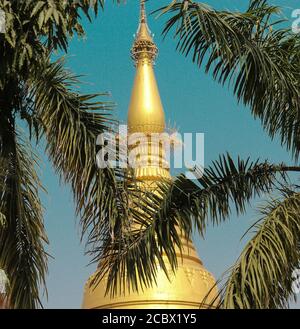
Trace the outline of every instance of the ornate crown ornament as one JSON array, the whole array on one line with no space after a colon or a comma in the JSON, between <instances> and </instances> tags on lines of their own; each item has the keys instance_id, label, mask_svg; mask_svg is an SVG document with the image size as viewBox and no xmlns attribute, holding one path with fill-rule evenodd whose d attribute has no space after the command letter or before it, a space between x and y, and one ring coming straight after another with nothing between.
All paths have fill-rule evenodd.
<instances>
[{"instance_id":1,"label":"ornate crown ornament","mask_svg":"<svg viewBox=\"0 0 300 329\"><path fill-rule=\"evenodd\" d=\"M135 41L133 46L131 50L131 57L137 65L137 62L144 59L149 60L153 63L157 57L158 53L158 49L153 40L153 35L150 30L147 23L147 18L145 6L145 0L141 1L140 18L140 22L138 30L135 36Z\"/></svg>"}]
</instances>

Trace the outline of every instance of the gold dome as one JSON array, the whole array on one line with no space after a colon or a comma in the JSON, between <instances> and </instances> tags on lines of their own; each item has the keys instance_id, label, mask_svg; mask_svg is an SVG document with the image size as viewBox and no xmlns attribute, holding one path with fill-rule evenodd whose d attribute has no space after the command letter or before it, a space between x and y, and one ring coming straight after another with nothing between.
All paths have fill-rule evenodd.
<instances>
[{"instance_id":1,"label":"gold dome","mask_svg":"<svg viewBox=\"0 0 300 329\"><path fill-rule=\"evenodd\" d=\"M150 288L139 290L139 294L135 292L130 294L125 291L124 294L111 298L109 294L105 297L105 293L107 282L107 276L102 280L98 286L94 287L89 285L96 273L87 281L84 293L84 299L82 307L86 309L192 309L205 308L205 304L200 304L210 291L211 292L206 300L207 303L210 303L212 299L217 293L214 277L207 271L200 260L192 243L183 239L183 247L182 258L178 251L178 267L175 276L169 265L168 267L169 280L162 269L159 269L156 279L158 284Z\"/></svg>"},{"instance_id":2,"label":"gold dome","mask_svg":"<svg viewBox=\"0 0 300 329\"><path fill-rule=\"evenodd\" d=\"M175 275L168 264L166 256L164 256L168 269L169 279L163 270L158 268L156 280L157 284L150 288L139 289L139 293L125 290L123 294L111 298L109 294L105 296L107 281L107 276L96 286L90 285L97 272L86 282L84 293L83 308L90 309L108 308L115 309L138 309L142 308L159 309L175 308L180 309L206 307L200 304L210 291L211 292L206 300L208 304L217 294L214 277L206 270L197 254L192 242L182 237L182 253L177 249L178 265ZM146 139L134 147L138 149L139 157L135 164L135 175L141 182L145 189L155 189L157 182L163 179L171 179L168 165L166 165L165 152L162 145L156 155L148 151L153 143L149 133L163 133L165 129L165 117L153 69L153 64L158 52L147 24L144 1L142 0L140 24L131 53L137 69L128 115L128 126L129 138L136 133L145 133Z\"/></svg>"}]
</instances>

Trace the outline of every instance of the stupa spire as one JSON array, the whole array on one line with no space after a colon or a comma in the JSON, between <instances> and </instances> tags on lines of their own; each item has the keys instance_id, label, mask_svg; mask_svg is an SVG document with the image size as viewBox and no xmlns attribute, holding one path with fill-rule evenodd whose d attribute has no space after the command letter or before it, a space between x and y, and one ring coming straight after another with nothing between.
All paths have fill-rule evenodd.
<instances>
[{"instance_id":1,"label":"stupa spire","mask_svg":"<svg viewBox=\"0 0 300 329\"><path fill-rule=\"evenodd\" d=\"M140 11L139 26L136 34L134 43L131 51L132 57L136 65L137 65L140 60L148 60L152 65L156 58L158 53L158 49L153 40L153 36L148 26L146 9L145 0L141 0L140 5Z\"/></svg>"},{"instance_id":2,"label":"stupa spire","mask_svg":"<svg viewBox=\"0 0 300 329\"><path fill-rule=\"evenodd\" d=\"M146 11L145 0L141 0L140 3L140 23L147 23L147 18Z\"/></svg>"},{"instance_id":3,"label":"stupa spire","mask_svg":"<svg viewBox=\"0 0 300 329\"><path fill-rule=\"evenodd\" d=\"M153 36L148 28L145 1L141 0L139 26L131 52L136 66L136 74L132 92L128 115L128 132L129 139L137 135L146 136L137 143L130 144L131 149L135 150L138 156L135 162L134 175L138 180L140 187L157 193L157 184L171 179L168 163L165 156L165 150L163 144L153 148L153 135L159 135L165 132L165 116L154 72L153 65L158 53L158 49L153 40ZM216 294L215 281L213 277L204 267L191 241L181 235L182 248L174 247L178 261L178 269L174 273L166 255L162 255L169 275L167 276L157 263L157 269L156 284L143 290L142 279L137 284L139 291L133 291L127 287L123 287L123 292L113 297L105 294L107 286L108 274L95 285L95 279L98 272L91 276L86 285L83 304L83 308L94 309L168 309L176 308L180 309L206 307L200 303L205 299L209 304L212 298L206 298L208 292L212 291L214 298ZM128 282L125 277L123 282ZM145 221L149 221L148 216Z\"/></svg>"},{"instance_id":4,"label":"stupa spire","mask_svg":"<svg viewBox=\"0 0 300 329\"><path fill-rule=\"evenodd\" d=\"M128 123L129 133L139 132L140 133L148 133L163 132L165 129L165 121L164 112L154 72L153 65L158 53L158 49L153 40L153 38L147 23L147 17L145 5L145 0L140 0L140 12L139 25L131 51L132 59L134 60L136 68L136 75L132 91L128 114Z\"/></svg>"},{"instance_id":5,"label":"stupa spire","mask_svg":"<svg viewBox=\"0 0 300 329\"><path fill-rule=\"evenodd\" d=\"M148 181L159 180L163 178L170 179L169 166L164 157L164 149L160 148L156 154L147 150L153 150L153 142L150 137L150 134L161 133L165 132L165 116L155 75L153 66L158 53L158 49L153 40L153 36L148 27L145 0L140 0L140 12L139 25L131 52L136 68L136 74L131 96L128 114L128 130L129 134L138 133L142 133L147 134L147 140L140 144L136 152L140 155L136 164L135 175L139 180Z\"/></svg>"}]
</instances>

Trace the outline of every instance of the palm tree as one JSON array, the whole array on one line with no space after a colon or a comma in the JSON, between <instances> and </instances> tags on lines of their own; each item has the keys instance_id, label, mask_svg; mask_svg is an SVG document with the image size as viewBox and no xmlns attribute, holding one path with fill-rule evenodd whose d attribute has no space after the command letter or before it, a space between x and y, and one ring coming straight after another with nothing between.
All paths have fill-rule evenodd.
<instances>
[{"instance_id":1,"label":"palm tree","mask_svg":"<svg viewBox=\"0 0 300 329\"><path fill-rule=\"evenodd\" d=\"M103 264L99 277L109 271L108 291L116 292L126 271L127 283L136 289L137 276L141 276L146 287L154 283L157 260L164 269L162 251L166 254L172 267L176 269L175 245L181 247L177 226L190 238L195 225L200 234L205 234L206 223L213 221L217 225L228 219L232 210L242 213L253 197L280 189L283 197L265 208L263 221L257 224L257 233L249 243L229 274L227 283L221 291L220 307L284 307L291 293L291 273L299 261L299 257L298 188L287 185L287 171L299 171L298 167L240 160L235 163L229 155L222 157L205 170L204 176L194 183L180 175L171 185L161 184L161 197L148 193L142 205L128 207L128 195L141 192L129 186L126 175L121 169L98 170L96 166L96 139L99 133L113 130L114 121L110 115L113 104L98 99L99 95L81 95L75 88L78 84L78 78L64 68L63 60L51 61L52 50L67 50L69 35L85 33L79 21L81 11L90 19L91 9L97 13L104 1L92 0L93 8L88 0L70 2L52 1L0 1L0 8L7 14L6 34L0 35L0 169L0 210L2 222L0 229L0 267L6 271L10 283L9 294L10 306L14 308L34 308L40 306L39 287L44 284L47 269L46 238L43 223L42 209L38 193L41 187L37 172L38 159L31 147L42 137L46 142L46 151L61 178L72 186L83 233L87 236L87 246L95 261ZM259 117L271 136L281 133L283 143L297 156L299 152L298 132L299 64L299 41L286 30L274 30L271 15L279 10L262 0L252 0L246 13L220 12L190 1L174 2L160 11L173 15L166 24L166 34L178 23L175 33L179 49L187 55L193 52L193 60L200 65L207 59L207 72L213 67L213 74L221 83L235 81L234 90L239 100L250 106L254 115ZM17 126L20 119L27 123L29 141ZM133 219L144 227L140 230L128 231ZM204 56L210 50L210 56Z\"/></svg>"},{"instance_id":2,"label":"palm tree","mask_svg":"<svg viewBox=\"0 0 300 329\"><path fill-rule=\"evenodd\" d=\"M250 0L249 8L243 13L234 13L226 11L216 11L205 5L186 0L184 1L172 1L171 5L160 9L161 14L171 13L172 17L167 22L163 33L166 37L175 28L174 38L178 40L177 49L185 56L192 55L192 61L199 66L204 66L207 73L212 73L214 79L223 85L227 84L232 87L237 100L250 108L253 116L260 119L263 127L273 139L279 133L283 145L297 158L299 154L299 120L300 106L298 101L300 78L299 66L300 58L299 52L300 46L299 36L293 33L290 28L282 29L275 28L285 20L274 18L280 14L280 8L269 5L267 0Z\"/></svg>"},{"instance_id":3,"label":"palm tree","mask_svg":"<svg viewBox=\"0 0 300 329\"><path fill-rule=\"evenodd\" d=\"M40 288L45 286L45 276L47 272L47 254L44 247L48 242L43 223L43 210L39 196L39 192L42 187L38 174L39 161L33 147L42 137L46 142L46 151L56 170L63 180L71 184L78 207L78 214L82 209L82 220L98 218L107 213L113 218L114 212L109 208L115 201L115 190L117 182L116 173L109 170L98 171L95 164L96 148L96 139L98 134L111 129L113 121L111 115L112 103L103 100L103 94L81 94L76 89L79 83L77 77L65 69L63 59L52 62L51 55L55 50L67 51L69 37L75 34L81 36L85 34L79 18L82 13L91 19L92 10L96 15L99 8L103 8L103 0L58 1L36 1L0 0L0 8L6 15L6 32L0 35L0 184L0 269L5 270L9 280L9 299L11 308L35 308L40 306ZM92 202L97 202L98 217L94 211L89 211L93 206ZM28 130L24 132L18 127L21 121ZM105 196L106 200L112 200L109 204L101 202Z\"/></svg>"},{"instance_id":4,"label":"palm tree","mask_svg":"<svg viewBox=\"0 0 300 329\"><path fill-rule=\"evenodd\" d=\"M190 238L195 227L201 235L205 234L205 228L208 223L219 225L230 218L232 212L243 213L251 199L266 193L273 195L273 200L263 208L261 219L249 230L255 231L236 263L226 274L226 282L220 290L219 307L226 308L286 308L291 297L296 298L292 288L293 284L292 272L300 265L300 195L299 186L290 183L287 172L300 172L300 167L240 159L235 163L230 155L222 156L209 167L205 169L203 177L194 182L181 175L171 184L161 184L161 196L148 197L147 205L151 221L143 221L137 213L133 219L142 225L142 229L128 232L125 212L121 221L116 222L112 234L104 236L100 239L95 234L91 236L92 247L91 252L95 260L103 265L94 282L108 274L107 292L114 294L125 284L136 290L138 278L142 278L143 285L147 287L154 284L158 263L163 267L162 252L166 254L173 270L176 270L175 246L181 247L177 226ZM254 117L258 117L272 139L280 134L282 145L291 151L296 161L300 151L299 137L300 101L300 39L288 29L277 29L276 25L283 21L274 20L274 15L279 13L279 8L268 4L267 0L251 0L246 12L235 13L215 10L201 3L174 0L171 4L158 10L161 15L168 14L168 19L163 33L166 37L174 30L174 37L178 40L177 49L186 56L192 55L192 60L199 66L205 65L207 73L211 72L214 79L223 84L227 83L232 86L238 101L250 107ZM123 281L126 274L127 282Z\"/></svg>"},{"instance_id":5,"label":"palm tree","mask_svg":"<svg viewBox=\"0 0 300 329\"><path fill-rule=\"evenodd\" d=\"M175 2L161 11L174 14L167 22L163 33L167 35L176 24L175 36L178 40L177 49L186 56L192 55L192 60L199 66L205 65L206 73L212 72L213 76L219 83L231 85L238 101L249 107L254 117L260 119L263 127L271 137L280 136L282 145L290 150L296 161L299 157L300 73L300 38L292 33L290 28L276 30L276 26L285 20L274 20L274 14L280 14L280 8L269 4L267 0L251 0L246 13L232 13L224 11L216 11L192 1ZM300 265L299 234L300 221L299 212L300 200L299 187L286 183L277 187L281 195L261 209L262 219L255 226L255 234L246 246L237 262L229 272L228 280L221 290L221 306L227 308L274 308L287 306L290 297L295 295L292 290L293 280L292 273ZM298 167L291 167L287 170L299 171Z\"/></svg>"}]
</instances>

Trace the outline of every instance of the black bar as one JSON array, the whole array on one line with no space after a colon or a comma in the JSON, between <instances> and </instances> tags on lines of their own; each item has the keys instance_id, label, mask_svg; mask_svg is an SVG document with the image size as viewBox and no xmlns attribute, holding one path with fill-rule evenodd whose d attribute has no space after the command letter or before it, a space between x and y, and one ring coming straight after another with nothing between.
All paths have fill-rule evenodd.
<instances>
[{"instance_id":1,"label":"black bar","mask_svg":"<svg viewBox=\"0 0 300 329\"><path fill-rule=\"evenodd\" d=\"M91 325L91 329L102 328L169 328L177 327L188 328L201 328L210 329L221 325L222 329L228 325L232 326L234 324L242 328L249 326L254 329L261 323L259 318L263 318L269 322L274 321L278 325L281 323L286 325L286 321L295 317L296 323L299 319L299 310L282 310L278 311L270 310L264 310L260 311L256 310L241 311L235 310L38 310L34 311L28 310L0 310L0 328L7 328L15 324L27 325L31 328L36 325L38 329L43 327L52 328L60 328L64 322L68 328L74 327L87 329Z\"/></svg>"}]
</instances>

